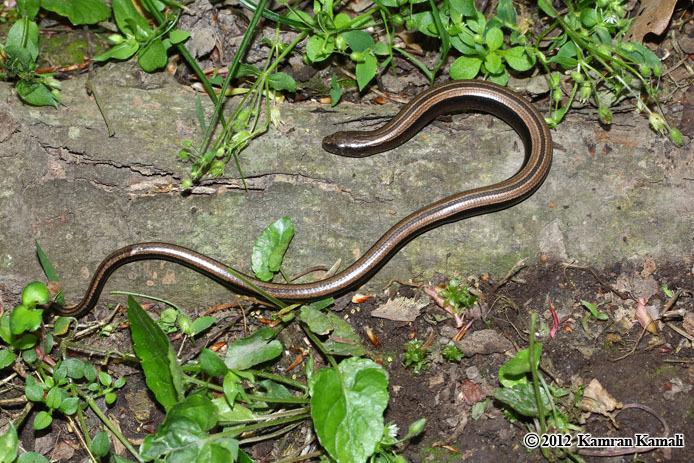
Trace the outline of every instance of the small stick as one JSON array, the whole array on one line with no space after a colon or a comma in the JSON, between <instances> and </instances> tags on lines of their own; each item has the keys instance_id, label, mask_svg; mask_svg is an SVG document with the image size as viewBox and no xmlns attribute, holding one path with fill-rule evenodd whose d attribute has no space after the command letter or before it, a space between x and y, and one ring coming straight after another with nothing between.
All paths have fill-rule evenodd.
<instances>
[{"instance_id":1,"label":"small stick","mask_svg":"<svg viewBox=\"0 0 694 463\"><path fill-rule=\"evenodd\" d=\"M113 137L115 135L115 131L112 126L105 110L101 103L98 92L96 90L94 78L93 63L91 57L93 53L89 30L85 24L84 28L85 34L85 39L87 43L89 56L88 73L88 79L85 85L85 89L88 95L93 96L98 108L107 127L109 137Z\"/></svg>"},{"instance_id":2,"label":"small stick","mask_svg":"<svg viewBox=\"0 0 694 463\"><path fill-rule=\"evenodd\" d=\"M498 282L492 290L492 294L496 293L496 291L506 284L521 270L527 266L524 259L520 259L507 273L502 280Z\"/></svg>"},{"instance_id":3,"label":"small stick","mask_svg":"<svg viewBox=\"0 0 694 463\"><path fill-rule=\"evenodd\" d=\"M574 264L567 263L563 263L564 268L564 272L565 278L569 281L568 277L566 275L566 269L575 269L589 271L600 284L606 289L613 293L619 297L623 300L629 299L636 300L636 298L628 291L620 292L614 288L601 278L597 271L593 268L588 266L582 266Z\"/></svg>"}]
</instances>

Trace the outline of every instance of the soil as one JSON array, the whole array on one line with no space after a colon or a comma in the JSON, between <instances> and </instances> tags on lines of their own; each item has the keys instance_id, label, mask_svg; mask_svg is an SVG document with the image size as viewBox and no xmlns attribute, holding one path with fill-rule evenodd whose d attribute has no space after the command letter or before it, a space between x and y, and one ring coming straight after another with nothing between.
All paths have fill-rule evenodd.
<instances>
[{"instance_id":1,"label":"soil","mask_svg":"<svg viewBox=\"0 0 694 463\"><path fill-rule=\"evenodd\" d=\"M670 301L660 288L684 291L671 310L693 311L691 262L635 268L619 265L596 272L598 279L588 270L567 268L559 263L542 262L519 272L495 292L498 283L478 274L471 282L483 297L477 301L487 320L476 319L465 336L473 336L475 331L491 329L519 348L525 348L531 311L539 314L537 341L543 343L541 366L546 380L571 392L569 403L580 385L586 386L595 378L618 403L646 405L668 424L670 434L683 433L685 448L668 451L660 449L637 455L641 462L686 462L694 460L694 394L694 356L684 337L664 325L658 334L643 335L639 323L614 322L621 308L633 308L637 302L630 297L621 300L611 289L635 297L644 286L655 285L657 292L647 302L661 310ZM472 404L488 399L499 386L498 371L515 351L474 355L454 364L441 358L439 345L456 332L451 319L419 289L395 284L380 296L355 304L349 294L337 300L334 307L361 336L371 355L388 370L391 399L386 414L386 422L395 421L403 434L410 424L421 417L428 419L424 432L404 448L403 455L411 462L477 462L498 461L523 462L546 461L538 450L528 451L520 444L529 424L509 419L499 402L491 400L482 416L472 419ZM165 415L147 389L141 371L135 365L112 363L106 368L113 376L127 376L127 384L118 394L118 401L107 409L118 421L124 434L135 444L154 431ZM583 431L597 437L632 436L638 432L663 437L665 433L657 418L643 410L629 409L613 418L616 410L606 415L583 412L574 406L562 407L574 424L582 423ZM69 434L58 416L49 433L37 437L28 426L20 436L25 448L40 451L51 445L53 457L63 461L83 461L73 434ZM296 455L291 449L301 449L311 424L307 423L281 439L258 444L247 451L258 462L270 462ZM425 300L427 304L414 322L398 322L371 316L371 312L395 296ZM273 368L280 374L287 374L287 368L307 345L298 324L292 323L280 335L286 354ZM124 312L112 322L120 327L111 337L94 335L82 341L85 345L127 351L132 349ZM418 374L403 366L403 344L413 338L430 341L427 369ZM610 316L608 321L587 320L590 336L582 327L581 320L588 312L579 302L591 301ZM219 328L228 327L229 320L239 321L238 309L231 308L216 313ZM559 329L553 338L548 336L546 327L552 324L547 300L559 315ZM249 332L263 325L261 311L253 309L247 318ZM585 462L630 461L632 456L612 457L584 456ZM210 340L203 335L195 345L186 344L183 356L193 355ZM237 322L218 342L243 336L243 326ZM304 361L291 370L303 381ZM370 328L381 346L374 345L364 333ZM315 351L317 367L326 361ZM88 416L89 425L99 425L94 416ZM108 313L99 310L92 317L102 318ZM682 322L676 317L671 323L681 328ZM625 280L634 283L617 290ZM173 338L177 352L181 341Z\"/></svg>"}]
</instances>

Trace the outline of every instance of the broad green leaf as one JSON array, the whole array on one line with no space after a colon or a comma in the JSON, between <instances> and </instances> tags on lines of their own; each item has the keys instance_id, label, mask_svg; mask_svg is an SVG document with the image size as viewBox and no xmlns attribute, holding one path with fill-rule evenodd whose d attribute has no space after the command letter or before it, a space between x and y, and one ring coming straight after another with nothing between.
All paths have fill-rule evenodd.
<instances>
[{"instance_id":1,"label":"broad green leaf","mask_svg":"<svg viewBox=\"0 0 694 463\"><path fill-rule=\"evenodd\" d=\"M37 330L41 325L43 309L30 309L23 305L20 305L15 308L10 316L9 322L11 333L14 335L18 335L25 332L31 332Z\"/></svg>"},{"instance_id":2,"label":"broad green leaf","mask_svg":"<svg viewBox=\"0 0 694 463\"><path fill-rule=\"evenodd\" d=\"M323 344L329 354L336 355L347 355L360 356L365 354L366 350L363 346L359 337L350 325L332 312L322 312L310 306L302 306L300 314L300 320L307 325L310 330L319 335L331 335Z\"/></svg>"},{"instance_id":3,"label":"broad green leaf","mask_svg":"<svg viewBox=\"0 0 694 463\"><path fill-rule=\"evenodd\" d=\"M345 39L347 43L352 50L357 52L364 53L368 50L374 47L375 43L371 35L361 30L353 30L351 31L346 31L341 34Z\"/></svg>"},{"instance_id":4,"label":"broad green leaf","mask_svg":"<svg viewBox=\"0 0 694 463\"><path fill-rule=\"evenodd\" d=\"M228 347L227 354L224 362L229 369L239 370L243 370L275 358L282 354L283 347L279 340L273 339L276 334L271 328L261 328L245 338L240 339L232 343Z\"/></svg>"},{"instance_id":5,"label":"broad green leaf","mask_svg":"<svg viewBox=\"0 0 694 463\"><path fill-rule=\"evenodd\" d=\"M503 387L496 390L493 394L494 398L510 406L517 412L524 416L533 417L539 416L533 385L530 382L525 384L517 384L512 387ZM545 392L544 388L540 388L543 407L546 414L551 412L551 404Z\"/></svg>"},{"instance_id":6,"label":"broad green leaf","mask_svg":"<svg viewBox=\"0 0 694 463\"><path fill-rule=\"evenodd\" d=\"M469 57L463 56L458 58L457 58L450 68L449 73L454 80L474 79L479 72L480 67L482 63L481 59L474 57Z\"/></svg>"},{"instance_id":7,"label":"broad green leaf","mask_svg":"<svg viewBox=\"0 0 694 463\"><path fill-rule=\"evenodd\" d=\"M147 36L151 35L151 31L145 19L137 10L134 6L131 0L112 0L111 4L112 6L117 25L120 31L131 38L135 38L143 34Z\"/></svg>"},{"instance_id":8,"label":"broad green leaf","mask_svg":"<svg viewBox=\"0 0 694 463\"><path fill-rule=\"evenodd\" d=\"M296 397L292 393L288 388L281 384L268 379L259 382L258 385L266 390L267 392L260 394L262 397L278 399L292 399Z\"/></svg>"},{"instance_id":9,"label":"broad green leaf","mask_svg":"<svg viewBox=\"0 0 694 463\"><path fill-rule=\"evenodd\" d=\"M184 30L180 30L176 29L169 32L169 39L173 45L180 43L181 43L188 39L190 36L190 32Z\"/></svg>"},{"instance_id":10,"label":"broad green leaf","mask_svg":"<svg viewBox=\"0 0 694 463\"><path fill-rule=\"evenodd\" d=\"M33 430L39 430L44 429L49 426L52 422L52 416L48 412L44 411L40 411L34 419L33 424Z\"/></svg>"},{"instance_id":11,"label":"broad green leaf","mask_svg":"<svg viewBox=\"0 0 694 463\"><path fill-rule=\"evenodd\" d=\"M21 99L27 103L36 106L52 106L57 108L57 104L56 97L47 86L40 82L35 82L19 81L16 85L17 92Z\"/></svg>"},{"instance_id":12,"label":"broad green leaf","mask_svg":"<svg viewBox=\"0 0 694 463\"><path fill-rule=\"evenodd\" d=\"M261 232L253 247L251 256L252 268L257 278L264 281L271 280L275 272L279 271L282 260L290 242L294 235L294 226L289 217L282 217L271 224Z\"/></svg>"},{"instance_id":13,"label":"broad green leaf","mask_svg":"<svg viewBox=\"0 0 694 463\"><path fill-rule=\"evenodd\" d=\"M7 349L0 349L0 369L4 368L10 365L15 361L16 357L16 355Z\"/></svg>"},{"instance_id":14,"label":"broad green leaf","mask_svg":"<svg viewBox=\"0 0 694 463\"><path fill-rule=\"evenodd\" d=\"M524 47L518 46L505 50L498 50L497 53L501 54L512 69L522 72L531 69L535 64L535 55L529 55Z\"/></svg>"},{"instance_id":15,"label":"broad green leaf","mask_svg":"<svg viewBox=\"0 0 694 463\"><path fill-rule=\"evenodd\" d=\"M91 444L90 449L93 454L98 457L102 457L106 456L109 452L111 442L107 432L103 430L98 433L94 437Z\"/></svg>"},{"instance_id":16,"label":"broad green leaf","mask_svg":"<svg viewBox=\"0 0 694 463\"><path fill-rule=\"evenodd\" d=\"M75 358L68 358L60 362L60 363L55 370L54 374L60 378L67 377L78 380L83 378L85 375L85 362L79 359Z\"/></svg>"},{"instance_id":17,"label":"broad green leaf","mask_svg":"<svg viewBox=\"0 0 694 463\"><path fill-rule=\"evenodd\" d=\"M216 408L216 413L219 420L225 424L232 424L242 422L246 422L258 419L258 416L248 408L242 405L237 402L231 407L225 397L218 397L212 400L212 401Z\"/></svg>"},{"instance_id":18,"label":"broad green leaf","mask_svg":"<svg viewBox=\"0 0 694 463\"><path fill-rule=\"evenodd\" d=\"M464 16L469 17L474 17L476 14L476 9L474 4L474 0L450 0L450 6L455 10Z\"/></svg>"},{"instance_id":19,"label":"broad green leaf","mask_svg":"<svg viewBox=\"0 0 694 463\"><path fill-rule=\"evenodd\" d=\"M156 434L147 436L140 449L142 456L149 460L155 458L166 457L166 461L173 462L186 461L190 462L203 461L198 459L203 447L212 441L206 432L217 424L217 415L215 406L211 400L199 394L195 394L176 404L168 410L165 420L159 427Z\"/></svg>"},{"instance_id":20,"label":"broad green leaf","mask_svg":"<svg viewBox=\"0 0 694 463\"><path fill-rule=\"evenodd\" d=\"M335 16L335 17L333 21L334 25L337 30L341 30L346 28L350 25L352 20L348 14L344 13L340 13Z\"/></svg>"},{"instance_id":21,"label":"broad green leaf","mask_svg":"<svg viewBox=\"0 0 694 463\"><path fill-rule=\"evenodd\" d=\"M211 316L203 316L205 317L200 317L193 321L191 325L192 334L194 336L204 331L216 323L216 319Z\"/></svg>"},{"instance_id":22,"label":"broad green leaf","mask_svg":"<svg viewBox=\"0 0 694 463\"><path fill-rule=\"evenodd\" d=\"M308 383L311 397L311 414L316 432L323 447L338 463L364 463L374 452L384 433L383 413L388 403L388 374L382 367L370 359L350 358L341 362L338 366L339 373L332 368L324 368L313 375Z\"/></svg>"},{"instance_id":23,"label":"broad green leaf","mask_svg":"<svg viewBox=\"0 0 694 463\"><path fill-rule=\"evenodd\" d=\"M138 53L138 62L144 71L149 72L153 72L166 66L167 62L167 56L166 49L161 39L154 39L146 46L140 49Z\"/></svg>"},{"instance_id":24,"label":"broad green leaf","mask_svg":"<svg viewBox=\"0 0 694 463\"><path fill-rule=\"evenodd\" d=\"M146 379L146 384L163 407L168 410L183 398L183 374L172 347L164 333L135 300L132 296L128 296L128 318L130 322L130 329L135 351L141 360Z\"/></svg>"},{"instance_id":25,"label":"broad green leaf","mask_svg":"<svg viewBox=\"0 0 694 463\"><path fill-rule=\"evenodd\" d=\"M41 6L47 10L57 13L59 15L67 17L73 25L90 24L95 24L101 21L105 21L110 18L111 12L107 4L102 0L41 0Z\"/></svg>"},{"instance_id":26,"label":"broad green leaf","mask_svg":"<svg viewBox=\"0 0 694 463\"><path fill-rule=\"evenodd\" d=\"M8 429L0 438L0 463L13 463L17 455L18 445L18 436L12 421L10 419Z\"/></svg>"},{"instance_id":27,"label":"broad green leaf","mask_svg":"<svg viewBox=\"0 0 694 463\"><path fill-rule=\"evenodd\" d=\"M502 20L512 25L516 25L517 18L515 9L514 9L512 0L499 0L497 8L497 16Z\"/></svg>"},{"instance_id":28,"label":"broad green leaf","mask_svg":"<svg viewBox=\"0 0 694 463\"><path fill-rule=\"evenodd\" d=\"M599 20L597 11L592 8L587 7L581 10L580 16L581 22L586 28L591 28L597 24Z\"/></svg>"},{"instance_id":29,"label":"broad green leaf","mask_svg":"<svg viewBox=\"0 0 694 463\"><path fill-rule=\"evenodd\" d=\"M421 11L423 12L416 13L412 15L412 18L415 22L415 26L418 31L425 35L432 37L440 37L436 29L434 19L431 11Z\"/></svg>"},{"instance_id":30,"label":"broad green leaf","mask_svg":"<svg viewBox=\"0 0 694 463\"><path fill-rule=\"evenodd\" d=\"M31 376L27 376L25 383L25 394L28 399L33 402L43 402L44 398L44 390L40 383L37 383L35 379Z\"/></svg>"},{"instance_id":31,"label":"broad green leaf","mask_svg":"<svg viewBox=\"0 0 694 463\"><path fill-rule=\"evenodd\" d=\"M200 358L200 364L204 372L208 375L212 377L220 375L225 374L227 370L227 368L223 361L219 357L219 356L209 349L205 348L201 351Z\"/></svg>"},{"instance_id":32,"label":"broad green leaf","mask_svg":"<svg viewBox=\"0 0 694 463\"><path fill-rule=\"evenodd\" d=\"M358 87L361 92L365 87L373 78L375 76L378 69L378 62L376 57L372 53L368 53L364 55L364 61L356 64L356 73L357 77Z\"/></svg>"},{"instance_id":33,"label":"broad green leaf","mask_svg":"<svg viewBox=\"0 0 694 463\"><path fill-rule=\"evenodd\" d=\"M49 461L48 459L39 453L31 451L32 452L26 452L19 456L16 463L48 463Z\"/></svg>"},{"instance_id":34,"label":"broad green leaf","mask_svg":"<svg viewBox=\"0 0 694 463\"><path fill-rule=\"evenodd\" d=\"M498 74L501 70L503 65L501 59L498 54L494 53L495 52L491 52L486 55L485 61L485 66L486 70L492 74Z\"/></svg>"},{"instance_id":35,"label":"broad green leaf","mask_svg":"<svg viewBox=\"0 0 694 463\"><path fill-rule=\"evenodd\" d=\"M94 61L105 61L112 58L120 60L128 59L136 53L140 46L134 38L129 38L129 39L113 47L101 54L93 58Z\"/></svg>"},{"instance_id":36,"label":"broad green leaf","mask_svg":"<svg viewBox=\"0 0 694 463\"><path fill-rule=\"evenodd\" d=\"M306 45L306 55L311 62L319 62L328 58L334 52L334 38L332 37L326 38L320 35L313 35L308 41Z\"/></svg>"},{"instance_id":37,"label":"broad green leaf","mask_svg":"<svg viewBox=\"0 0 694 463\"><path fill-rule=\"evenodd\" d=\"M37 24L26 17L18 19L7 33L5 44L5 48L14 47L24 49L28 51L32 61L36 60L39 54L38 43L39 30Z\"/></svg>"},{"instance_id":38,"label":"broad green leaf","mask_svg":"<svg viewBox=\"0 0 694 463\"><path fill-rule=\"evenodd\" d=\"M17 0L17 7L18 13L22 16L26 17L30 20L33 20L36 16L41 6L41 0Z\"/></svg>"},{"instance_id":39,"label":"broad green leaf","mask_svg":"<svg viewBox=\"0 0 694 463\"><path fill-rule=\"evenodd\" d=\"M60 405L59 409L63 414L68 415L72 415L76 413L79 407L80 399L77 397L69 397L64 399Z\"/></svg>"},{"instance_id":40,"label":"broad green leaf","mask_svg":"<svg viewBox=\"0 0 694 463\"><path fill-rule=\"evenodd\" d=\"M296 92L297 83L292 77L285 73L281 72L274 72L268 79L268 83L273 90L282 91L287 91L292 93Z\"/></svg>"},{"instance_id":41,"label":"broad green leaf","mask_svg":"<svg viewBox=\"0 0 694 463\"><path fill-rule=\"evenodd\" d=\"M489 50L493 51L499 49L503 44L503 32L497 27L492 27L486 32L485 37L485 41L489 49Z\"/></svg>"},{"instance_id":42,"label":"broad green leaf","mask_svg":"<svg viewBox=\"0 0 694 463\"><path fill-rule=\"evenodd\" d=\"M531 371L529 357L529 348L518 351L515 357L506 362L499 370L499 380L502 385L506 387L511 387L519 383L527 383L525 375ZM539 364L542 350L542 343L534 343L535 349L535 360L536 368Z\"/></svg>"}]
</instances>

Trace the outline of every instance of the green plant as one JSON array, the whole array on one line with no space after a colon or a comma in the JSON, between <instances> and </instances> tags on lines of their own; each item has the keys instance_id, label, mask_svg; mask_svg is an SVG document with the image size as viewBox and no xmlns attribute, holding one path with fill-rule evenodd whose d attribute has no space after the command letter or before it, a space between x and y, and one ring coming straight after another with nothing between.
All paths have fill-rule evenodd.
<instances>
[{"instance_id":1,"label":"green plant","mask_svg":"<svg viewBox=\"0 0 694 463\"><path fill-rule=\"evenodd\" d=\"M529 348L518 351L515 357L511 359L500 368L499 375L499 381L502 386L493 393L494 398L503 404L508 417L513 420L523 422L528 426L528 430L541 435L549 433L567 434L572 431L581 430L576 426L571 424L566 414L559 409L558 401L568 396L568 391L547 384L544 378L538 369L542 352L542 344L535 341L535 329L537 314L533 313L531 317L529 333ZM545 447L540 447L545 458L550 459L549 449ZM573 457L566 448L559 451L566 452L565 457L569 456Z\"/></svg>"},{"instance_id":2,"label":"green plant","mask_svg":"<svg viewBox=\"0 0 694 463\"><path fill-rule=\"evenodd\" d=\"M426 348L423 347L424 341L413 339L404 344L405 353L403 357L403 365L406 367L412 367L414 374L418 374L422 371L426 370L428 364L430 360L426 358L428 353Z\"/></svg>"},{"instance_id":3,"label":"green plant","mask_svg":"<svg viewBox=\"0 0 694 463\"><path fill-rule=\"evenodd\" d=\"M451 362L459 363L464 358L464 354L456 345L451 343L445 346L441 350L442 356L447 360Z\"/></svg>"},{"instance_id":4,"label":"green plant","mask_svg":"<svg viewBox=\"0 0 694 463\"><path fill-rule=\"evenodd\" d=\"M441 307L454 318L456 327L461 327L465 316L470 307L472 307L477 300L477 296L470 293L469 286L463 284L461 280L452 279L442 288L438 290L438 296L443 299Z\"/></svg>"},{"instance_id":5,"label":"green plant","mask_svg":"<svg viewBox=\"0 0 694 463\"><path fill-rule=\"evenodd\" d=\"M122 35L114 34L110 36L109 40L114 46L102 54L91 59L95 61L105 61L112 58L122 60L137 54L138 62L144 71L151 72L163 68L167 62L167 51L171 46L184 42L191 35L186 31L174 29L180 14L180 8L176 15L165 19L155 30L151 29L146 19L137 11L131 0L113 0L111 4L116 23ZM160 11L166 6L160 3ZM147 4L148 9L152 7L152 4Z\"/></svg>"}]
</instances>

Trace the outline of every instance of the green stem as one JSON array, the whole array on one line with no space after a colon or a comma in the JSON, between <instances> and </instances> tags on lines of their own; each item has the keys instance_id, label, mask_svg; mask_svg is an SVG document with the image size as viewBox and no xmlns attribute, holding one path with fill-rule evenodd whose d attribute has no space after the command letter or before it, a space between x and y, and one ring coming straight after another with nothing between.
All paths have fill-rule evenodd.
<instances>
[{"instance_id":1,"label":"green stem","mask_svg":"<svg viewBox=\"0 0 694 463\"><path fill-rule=\"evenodd\" d=\"M272 373L251 369L244 370L245 371L259 377L269 379L279 383L284 383L291 386L306 392L308 388L307 386L299 382L292 379L288 378Z\"/></svg>"},{"instance_id":2,"label":"green stem","mask_svg":"<svg viewBox=\"0 0 694 463\"><path fill-rule=\"evenodd\" d=\"M535 355L535 326L537 317L537 313L532 313L531 316L529 336L529 360L535 398L537 404L538 416L540 423L540 430L541 434L546 434L546 429L545 412L539 385L538 374ZM549 450L543 447L542 452L545 457L549 459Z\"/></svg>"},{"instance_id":3,"label":"green stem","mask_svg":"<svg viewBox=\"0 0 694 463\"><path fill-rule=\"evenodd\" d=\"M221 432L209 437L211 441L228 437L233 437L245 432L294 422L310 418L310 414L309 412L298 415L289 417L251 425L247 425L228 428Z\"/></svg>"},{"instance_id":4,"label":"green stem","mask_svg":"<svg viewBox=\"0 0 694 463\"><path fill-rule=\"evenodd\" d=\"M186 61L201 82L212 102L216 104L219 100L223 100L222 96L218 99L210 82L205 74L183 44L183 42L175 45L177 50ZM159 24L165 23L165 18L155 7L151 0L142 0L148 10L154 17ZM220 121L225 125L225 120L222 114L220 117Z\"/></svg>"},{"instance_id":5,"label":"green stem","mask_svg":"<svg viewBox=\"0 0 694 463\"><path fill-rule=\"evenodd\" d=\"M77 392L86 402L97 416L104 424L132 454L139 463L144 463L145 461L127 439L113 423L108 418L100 409L92 397L78 391Z\"/></svg>"}]
</instances>

